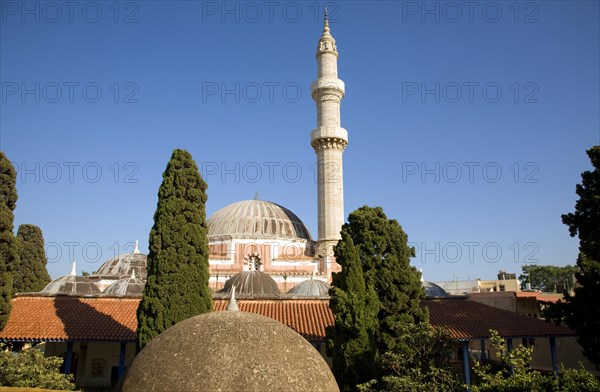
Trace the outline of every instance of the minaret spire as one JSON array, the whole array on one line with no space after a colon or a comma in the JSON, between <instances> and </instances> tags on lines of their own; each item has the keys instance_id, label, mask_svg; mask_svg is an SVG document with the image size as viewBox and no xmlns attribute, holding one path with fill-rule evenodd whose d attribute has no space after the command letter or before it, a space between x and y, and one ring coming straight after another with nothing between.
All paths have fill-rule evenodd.
<instances>
[{"instance_id":1,"label":"minaret spire","mask_svg":"<svg viewBox=\"0 0 600 392\"><path fill-rule=\"evenodd\" d=\"M318 74L316 79L311 86L312 97L316 104L317 112L317 126L311 133L311 144L317 156L318 200L318 230L317 253L322 262L322 272L329 274L334 263L333 254L333 247L340 239L340 231L344 221L343 177L342 154L348 142L348 132L341 127L340 110L341 101L345 94L345 86L343 81L339 79L337 66L338 52L335 39L331 36L327 8L325 14L323 32L319 40L316 54Z\"/></svg>"}]
</instances>

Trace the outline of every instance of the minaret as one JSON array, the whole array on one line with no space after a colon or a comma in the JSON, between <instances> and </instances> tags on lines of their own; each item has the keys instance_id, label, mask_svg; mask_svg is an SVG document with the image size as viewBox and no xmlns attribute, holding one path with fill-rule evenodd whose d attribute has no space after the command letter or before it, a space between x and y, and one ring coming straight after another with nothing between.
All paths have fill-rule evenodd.
<instances>
[{"instance_id":1,"label":"minaret","mask_svg":"<svg viewBox=\"0 0 600 392\"><path fill-rule=\"evenodd\" d=\"M316 103L317 111L317 126L311 133L311 144L317 154L318 208L318 232L317 255L323 258L323 272L330 273L331 256L333 256L333 247L341 237L340 233L344 220L343 176L342 163L342 154L348 142L348 132L340 126L340 104L345 92L344 82L338 78L337 69L338 54L335 40L330 33L326 8L323 33L319 41L316 55L318 67L318 79L311 84L312 97Z\"/></svg>"}]
</instances>

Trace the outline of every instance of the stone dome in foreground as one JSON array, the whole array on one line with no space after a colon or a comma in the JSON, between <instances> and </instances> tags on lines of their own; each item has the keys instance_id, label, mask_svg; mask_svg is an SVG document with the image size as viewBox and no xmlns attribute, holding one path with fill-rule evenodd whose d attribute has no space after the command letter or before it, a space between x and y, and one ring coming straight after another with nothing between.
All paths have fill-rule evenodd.
<instances>
[{"instance_id":1,"label":"stone dome in foreground","mask_svg":"<svg viewBox=\"0 0 600 392\"><path fill-rule=\"evenodd\" d=\"M122 388L122 392L143 391L179 391L194 392L235 391L254 392L275 391L298 392L339 392L335 379L324 359L305 339L288 327L272 319L255 314L235 311L207 313L184 320L159 335L137 355L127 371Z\"/></svg>"},{"instance_id":2,"label":"stone dome in foreground","mask_svg":"<svg viewBox=\"0 0 600 392\"><path fill-rule=\"evenodd\" d=\"M311 235L302 221L291 211L275 203L256 199L241 201L225 206L213 214L207 221L209 239L227 239L231 238L244 239L283 239L312 241Z\"/></svg>"}]
</instances>

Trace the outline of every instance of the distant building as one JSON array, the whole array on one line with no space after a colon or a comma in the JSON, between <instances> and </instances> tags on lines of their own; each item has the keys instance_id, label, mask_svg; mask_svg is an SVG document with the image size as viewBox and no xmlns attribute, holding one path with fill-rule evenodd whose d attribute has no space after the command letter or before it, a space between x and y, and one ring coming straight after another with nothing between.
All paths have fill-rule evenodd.
<instances>
[{"instance_id":1,"label":"distant building","mask_svg":"<svg viewBox=\"0 0 600 392\"><path fill-rule=\"evenodd\" d=\"M491 292L473 293L466 295L469 300L495 308L499 311L508 311L536 319L543 319L542 312L544 307L561 299L562 295L556 294L533 292L508 292ZM572 337L564 337L557 341L557 350L561 363L568 368L578 368L581 362L587 370L598 376L600 375L594 366L583 354L581 346L577 343L576 338ZM552 349L548 340L537 337L528 336L516 340L515 344L521 344L527 347L534 347L533 356L531 366L536 369L544 371L552 371L553 367L550 357ZM472 343L469 347L477 356L481 356L481 348ZM493 360L497 359L491 352L487 352L487 356Z\"/></svg>"},{"instance_id":2,"label":"distant building","mask_svg":"<svg viewBox=\"0 0 600 392\"><path fill-rule=\"evenodd\" d=\"M488 292L500 292L507 291L516 292L520 291L520 283L514 273L507 273L504 271L499 271L497 280L483 280L478 278L471 280L457 280L434 282L451 295L461 295L473 293Z\"/></svg>"}]
</instances>

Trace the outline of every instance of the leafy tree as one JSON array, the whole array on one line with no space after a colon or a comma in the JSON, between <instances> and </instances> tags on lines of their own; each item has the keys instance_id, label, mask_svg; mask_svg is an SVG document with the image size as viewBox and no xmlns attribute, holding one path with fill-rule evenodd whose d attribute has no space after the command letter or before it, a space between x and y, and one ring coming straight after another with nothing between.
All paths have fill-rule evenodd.
<instances>
[{"instance_id":1,"label":"leafy tree","mask_svg":"<svg viewBox=\"0 0 600 392\"><path fill-rule=\"evenodd\" d=\"M59 370L64 360L58 357L46 357L37 348L30 348L16 353L10 352L0 345L0 386L24 387L29 388L40 388L62 390L74 390L73 375L65 375Z\"/></svg>"},{"instance_id":2,"label":"leafy tree","mask_svg":"<svg viewBox=\"0 0 600 392\"><path fill-rule=\"evenodd\" d=\"M44 248L44 240L41 229L35 225L23 224L18 227L17 237L19 248L19 256L20 261L14 270L13 276L14 276L13 288L15 293L20 292L34 292L41 291L51 280L46 268L47 260Z\"/></svg>"},{"instance_id":3,"label":"leafy tree","mask_svg":"<svg viewBox=\"0 0 600 392\"><path fill-rule=\"evenodd\" d=\"M574 296L566 295L566 302L561 302L549 308L546 316L558 322L564 322L574 329L586 356L600 369L600 316L600 260L600 146L593 146L587 153L594 168L594 171L586 171L582 173L582 183L576 186L576 192L579 197L576 203L574 212L562 216L563 223L568 225L571 236L578 235L580 242L577 263L578 270L576 277L579 286L575 288Z\"/></svg>"},{"instance_id":4,"label":"leafy tree","mask_svg":"<svg viewBox=\"0 0 600 392\"><path fill-rule=\"evenodd\" d=\"M375 332L376 342L379 352L383 353L392 349L398 344L403 342L399 338L403 325L412 324L427 323L429 319L428 312L420 306L420 301L426 296L420 280L420 272L414 267L410 266L410 259L415 253L414 248L408 246L408 237L396 220L388 220L382 208L376 207L363 206L350 214L348 218L348 224L344 226L347 233L352 239L357 248L364 272L366 287L374 290L379 300L378 327Z\"/></svg>"},{"instance_id":5,"label":"leafy tree","mask_svg":"<svg viewBox=\"0 0 600 392\"><path fill-rule=\"evenodd\" d=\"M570 291L573 287L573 278L578 269L575 266L567 265L563 267L548 265L527 265L522 267L523 274L519 275L519 279L522 283L522 288L526 288L526 283L530 283L533 290L540 290L544 292L556 292L558 287L564 287L564 291Z\"/></svg>"},{"instance_id":6,"label":"leafy tree","mask_svg":"<svg viewBox=\"0 0 600 392\"><path fill-rule=\"evenodd\" d=\"M374 330L377 324L377 313L379 305L373 288L365 285L361 263L357 250L347 231L349 225L344 225L341 232L342 238L334 248L334 253L336 260L342 267L342 271L333 275L330 306L334 315L334 325L328 328L326 340L328 353L332 358L332 370L334 374L342 392L355 390L355 385L365 382L375 377L375 360L376 350L374 336Z\"/></svg>"},{"instance_id":7,"label":"leafy tree","mask_svg":"<svg viewBox=\"0 0 600 392\"><path fill-rule=\"evenodd\" d=\"M185 150L175 149L163 175L163 181L158 192L158 202L149 239L149 253L147 261L148 276L143 298L138 309L138 324L137 339L138 349L142 348L163 331L180 321L212 310L212 302L208 282L209 277L208 262L208 244L205 208L207 183L203 180L191 155Z\"/></svg>"},{"instance_id":8,"label":"leafy tree","mask_svg":"<svg viewBox=\"0 0 600 392\"><path fill-rule=\"evenodd\" d=\"M553 374L543 374L530 368L529 364L532 356L533 348L525 348L521 344L508 353L504 339L494 329L490 333L491 345L504 365L502 369L496 372L491 372L491 366L474 360L473 369L480 382L472 386L472 392L515 392L528 391L551 392L600 392L600 383L592 374L582 368L578 369L561 369L561 378L557 377ZM513 375L509 374L512 367Z\"/></svg>"},{"instance_id":9,"label":"leafy tree","mask_svg":"<svg viewBox=\"0 0 600 392\"><path fill-rule=\"evenodd\" d=\"M401 350L397 348L387 352L381 358L383 376L380 381L374 380L358 386L361 392L374 391L397 392L438 392L465 391L461 381L462 377L459 370L448 364L455 350L456 344L445 329L435 328L426 323L416 324L403 325L400 336L408 350Z\"/></svg>"},{"instance_id":10,"label":"leafy tree","mask_svg":"<svg viewBox=\"0 0 600 392\"><path fill-rule=\"evenodd\" d=\"M14 211L18 197L16 187L16 171L4 153L0 152L0 330L3 328L8 319L11 307L11 303L13 282L12 268L19 263L19 255L18 244L13 232Z\"/></svg>"}]
</instances>

